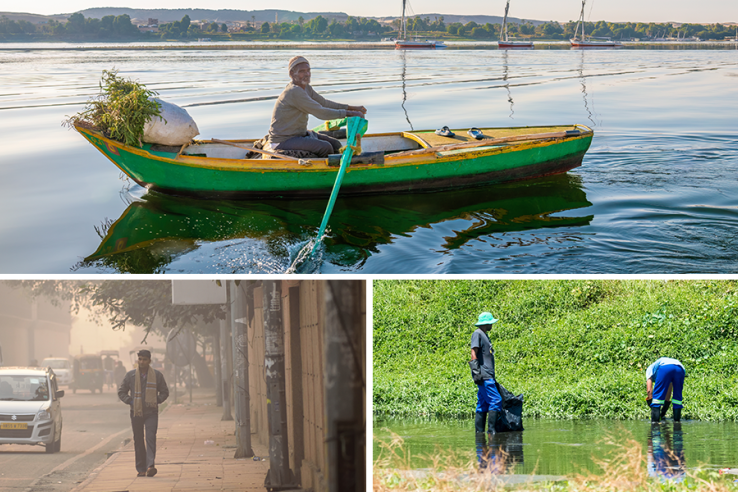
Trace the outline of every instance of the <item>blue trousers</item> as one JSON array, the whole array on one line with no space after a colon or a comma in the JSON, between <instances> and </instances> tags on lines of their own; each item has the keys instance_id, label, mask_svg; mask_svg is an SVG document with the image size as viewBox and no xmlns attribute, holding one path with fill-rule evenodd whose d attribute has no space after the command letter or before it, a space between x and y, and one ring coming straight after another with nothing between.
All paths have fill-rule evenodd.
<instances>
[{"instance_id":1,"label":"blue trousers","mask_svg":"<svg viewBox=\"0 0 738 492\"><path fill-rule=\"evenodd\" d=\"M669 386L673 384L672 400L673 408L678 409L683 408L682 401L682 394L685 375L684 369L677 365L665 365L658 368L654 385L653 396L651 407L660 407L664 404Z\"/></svg>"},{"instance_id":2,"label":"blue trousers","mask_svg":"<svg viewBox=\"0 0 738 492\"><path fill-rule=\"evenodd\" d=\"M494 379L485 379L482 385L478 385L478 400L476 408L476 412L487 412L491 410L501 411L501 397L497 389Z\"/></svg>"}]
</instances>

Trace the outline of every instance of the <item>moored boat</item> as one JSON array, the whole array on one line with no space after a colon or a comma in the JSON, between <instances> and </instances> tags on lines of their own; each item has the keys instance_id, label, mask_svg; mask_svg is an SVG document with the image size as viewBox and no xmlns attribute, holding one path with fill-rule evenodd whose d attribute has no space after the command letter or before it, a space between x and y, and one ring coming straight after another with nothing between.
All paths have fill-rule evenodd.
<instances>
[{"instance_id":1,"label":"moored boat","mask_svg":"<svg viewBox=\"0 0 738 492\"><path fill-rule=\"evenodd\" d=\"M618 47L622 47L622 43L618 42L606 37L594 37L585 35L585 31L584 12L586 0L582 0L582 7L579 20L575 29L574 37L570 39L571 47L582 48L607 47L611 48ZM579 27L581 24L581 36L579 33Z\"/></svg>"},{"instance_id":2,"label":"moored boat","mask_svg":"<svg viewBox=\"0 0 738 492\"><path fill-rule=\"evenodd\" d=\"M362 155L355 157L344 176L340 192L344 195L434 191L512 181L566 172L580 165L593 137L593 130L583 125L540 127L494 128L482 129L483 140L476 140L467 136L465 130L457 130L454 137L438 136L433 130L365 135L361 140ZM337 161L330 158L317 158L301 160L246 158L257 140L196 141L182 148L145 144L140 148L114 141L97 131L77 125L75 129L136 183L147 188L169 194L224 198L235 197L284 196L326 196L330 193L339 169ZM372 159L361 158L367 155L379 156Z\"/></svg>"},{"instance_id":3,"label":"moored boat","mask_svg":"<svg viewBox=\"0 0 738 492\"><path fill-rule=\"evenodd\" d=\"M510 41L498 41L498 48L502 49L527 48L527 49L534 48L533 42L527 41L519 41L514 40Z\"/></svg>"},{"instance_id":4,"label":"moored boat","mask_svg":"<svg viewBox=\"0 0 738 492\"><path fill-rule=\"evenodd\" d=\"M590 47L622 47L622 44L616 41L606 38L601 38L599 39L590 37L585 40L582 40L575 38L570 39L571 45L573 47L585 48Z\"/></svg>"},{"instance_id":5,"label":"moored boat","mask_svg":"<svg viewBox=\"0 0 738 492\"><path fill-rule=\"evenodd\" d=\"M445 44L441 42L432 40L414 40L395 40L395 49L437 49L446 48Z\"/></svg>"},{"instance_id":6,"label":"moored boat","mask_svg":"<svg viewBox=\"0 0 738 492\"><path fill-rule=\"evenodd\" d=\"M395 40L395 49L439 49L447 47L444 43L433 40L422 40L418 39L412 40L408 40L407 35L407 21L405 16L406 0L403 0L402 9L401 26L399 30L401 33L401 38Z\"/></svg>"},{"instance_id":7,"label":"moored boat","mask_svg":"<svg viewBox=\"0 0 738 492\"><path fill-rule=\"evenodd\" d=\"M502 49L521 48L533 48L534 46L532 41L510 40L508 35L507 20L508 13L510 0L507 0L501 31L500 39L498 42L498 48Z\"/></svg>"}]
</instances>

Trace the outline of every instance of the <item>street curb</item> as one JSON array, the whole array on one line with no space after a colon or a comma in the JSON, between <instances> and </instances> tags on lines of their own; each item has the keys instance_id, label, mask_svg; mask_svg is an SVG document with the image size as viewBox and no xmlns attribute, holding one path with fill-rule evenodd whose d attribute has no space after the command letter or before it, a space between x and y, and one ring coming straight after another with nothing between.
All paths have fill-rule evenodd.
<instances>
[{"instance_id":1,"label":"street curb","mask_svg":"<svg viewBox=\"0 0 738 492\"><path fill-rule=\"evenodd\" d=\"M128 429L125 429L110 436L92 448L83 453L76 455L62 463L47 473L39 477L31 483L29 485L23 492L32 492L38 482L58 471L62 471L79 459L93 452L107 442L124 433Z\"/></svg>"},{"instance_id":2,"label":"street curb","mask_svg":"<svg viewBox=\"0 0 738 492\"><path fill-rule=\"evenodd\" d=\"M122 451L128 446L132 446L132 440L120 448L99 466L94 470L90 474L86 480L79 484L74 488L69 491L71 492L75 492L83 489L97 477L107 466L113 462L120 456Z\"/></svg>"}]
</instances>

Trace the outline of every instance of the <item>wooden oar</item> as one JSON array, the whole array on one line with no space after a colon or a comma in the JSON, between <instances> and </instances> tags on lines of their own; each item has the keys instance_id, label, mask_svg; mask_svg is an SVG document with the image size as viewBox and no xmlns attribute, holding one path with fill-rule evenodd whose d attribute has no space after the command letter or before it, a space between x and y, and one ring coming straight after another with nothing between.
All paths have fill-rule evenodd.
<instances>
[{"instance_id":1,"label":"wooden oar","mask_svg":"<svg viewBox=\"0 0 738 492\"><path fill-rule=\"evenodd\" d=\"M226 141L213 138L211 141L212 142L228 145L247 150L275 157L280 159L292 161L296 161L302 165L307 165L310 163L306 160L284 155L260 149L258 149L241 145Z\"/></svg>"},{"instance_id":2,"label":"wooden oar","mask_svg":"<svg viewBox=\"0 0 738 492\"><path fill-rule=\"evenodd\" d=\"M315 243L311 251L311 255L315 253L319 245L331 214L345 173L351 162L353 154L353 147L356 143L357 136L359 136L365 132L367 127L367 122L362 117L347 117L347 144L342 156L340 168L337 174L334 184Z\"/></svg>"},{"instance_id":3,"label":"wooden oar","mask_svg":"<svg viewBox=\"0 0 738 492\"><path fill-rule=\"evenodd\" d=\"M480 141L459 143L460 144L448 144L439 146L431 147L391 154L393 157L404 156L409 156L426 153L447 151L460 149L480 147L510 142L540 139L546 139L561 138L569 136L579 136L586 132L577 131L577 133L569 133L568 130L563 132L555 132L535 134L521 135L508 137L494 138L488 138Z\"/></svg>"}]
</instances>

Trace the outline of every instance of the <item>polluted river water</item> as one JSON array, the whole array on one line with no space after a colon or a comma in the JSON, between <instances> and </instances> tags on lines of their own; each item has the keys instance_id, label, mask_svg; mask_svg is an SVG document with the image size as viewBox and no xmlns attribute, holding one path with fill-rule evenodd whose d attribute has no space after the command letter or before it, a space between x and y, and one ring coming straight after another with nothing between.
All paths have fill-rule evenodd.
<instances>
[{"instance_id":1,"label":"polluted river water","mask_svg":"<svg viewBox=\"0 0 738 492\"><path fill-rule=\"evenodd\" d=\"M738 464L738 422L706 422L690 420L674 423L670 418L665 422L652 425L649 421L568 420L524 419L525 431L496 434L491 442L475 436L473 420L387 420L375 419L373 455L375 462L387 467L408 469L423 472L431 467L434 457L442 457L443 467L463 467L473 461L477 467L480 455L487 455L492 462L502 448L507 456L504 473L517 476L534 476L550 479L589 473L603 473L597 462L612 457L618 445L624 445L630 439L640 447L649 475L659 479L680 480L696 468L711 469L735 468ZM383 443L389 443L395 437L402 438L403 450L399 455L410 459L387 459L389 455Z\"/></svg>"}]
</instances>

